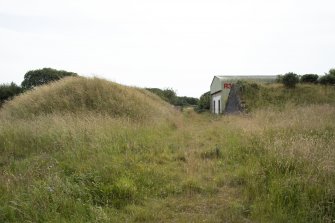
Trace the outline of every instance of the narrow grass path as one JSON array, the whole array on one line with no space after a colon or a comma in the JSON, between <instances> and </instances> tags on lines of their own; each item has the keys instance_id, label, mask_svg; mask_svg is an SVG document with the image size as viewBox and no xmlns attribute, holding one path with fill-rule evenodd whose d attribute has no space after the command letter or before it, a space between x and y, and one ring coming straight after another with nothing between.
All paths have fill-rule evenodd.
<instances>
[{"instance_id":1,"label":"narrow grass path","mask_svg":"<svg viewBox=\"0 0 335 223\"><path fill-rule=\"evenodd\" d=\"M209 115L199 115L190 110L184 111L184 119L182 125L175 131L170 140L181 144L180 151L176 154L177 165L175 170L178 174L180 182L175 182L176 185L181 184L181 190L175 194L162 199L149 199L143 208L133 220L141 222L251 222L245 217L249 214L242 208L240 190L235 185L230 183L232 173L222 158L223 154L222 141L229 142L229 134L216 133L216 129L221 130L222 118ZM233 142L236 139L232 137Z\"/></svg>"}]
</instances>

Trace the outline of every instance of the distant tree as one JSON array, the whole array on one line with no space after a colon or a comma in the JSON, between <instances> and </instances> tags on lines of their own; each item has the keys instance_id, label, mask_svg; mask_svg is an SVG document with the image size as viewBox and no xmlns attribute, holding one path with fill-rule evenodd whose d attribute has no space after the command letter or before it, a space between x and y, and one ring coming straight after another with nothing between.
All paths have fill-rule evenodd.
<instances>
[{"instance_id":1,"label":"distant tree","mask_svg":"<svg viewBox=\"0 0 335 223\"><path fill-rule=\"evenodd\" d=\"M179 106L183 106L198 105L198 103L199 99L191 97L185 97L187 96L178 97L177 95L176 103L175 105Z\"/></svg>"},{"instance_id":2,"label":"distant tree","mask_svg":"<svg viewBox=\"0 0 335 223\"><path fill-rule=\"evenodd\" d=\"M210 92L208 92L204 93L203 95L201 95L198 105L198 110L208 110L210 109L210 105L211 97Z\"/></svg>"},{"instance_id":3,"label":"distant tree","mask_svg":"<svg viewBox=\"0 0 335 223\"><path fill-rule=\"evenodd\" d=\"M296 85L299 81L299 76L297 74L290 72L288 73L286 73L283 77L282 81L285 86L285 87L290 88L295 88Z\"/></svg>"},{"instance_id":4,"label":"distant tree","mask_svg":"<svg viewBox=\"0 0 335 223\"><path fill-rule=\"evenodd\" d=\"M320 84L327 85L335 85L335 75L326 74L326 75L320 77L319 80Z\"/></svg>"},{"instance_id":5,"label":"distant tree","mask_svg":"<svg viewBox=\"0 0 335 223\"><path fill-rule=\"evenodd\" d=\"M333 69L330 69L328 75L330 75L335 76L335 68L331 68Z\"/></svg>"},{"instance_id":6,"label":"distant tree","mask_svg":"<svg viewBox=\"0 0 335 223\"><path fill-rule=\"evenodd\" d=\"M177 96L175 91L173 89L169 88L163 90L158 88L147 88L145 89L157 95L166 101L173 105L178 106L184 106L197 105L199 100L199 99L191 97L182 96L182 97Z\"/></svg>"},{"instance_id":7,"label":"distant tree","mask_svg":"<svg viewBox=\"0 0 335 223\"><path fill-rule=\"evenodd\" d=\"M67 76L78 76L76 73L53 69L51 68L45 68L41 69L28 71L24 76L24 79L21 85L24 90L30 89L37 86L49 83L49 82L58 80Z\"/></svg>"},{"instance_id":8,"label":"distant tree","mask_svg":"<svg viewBox=\"0 0 335 223\"><path fill-rule=\"evenodd\" d=\"M1 84L0 87L0 107L5 101L10 100L15 96L21 93L22 93L22 88L14 83L13 82L10 84Z\"/></svg>"},{"instance_id":9,"label":"distant tree","mask_svg":"<svg viewBox=\"0 0 335 223\"><path fill-rule=\"evenodd\" d=\"M319 76L316 74L306 74L302 76L300 80L301 83L312 83L316 84L318 81Z\"/></svg>"},{"instance_id":10,"label":"distant tree","mask_svg":"<svg viewBox=\"0 0 335 223\"><path fill-rule=\"evenodd\" d=\"M319 80L320 84L327 85L335 85L335 69L333 68L334 69L330 69L328 73L325 73L325 75L319 78Z\"/></svg>"},{"instance_id":11,"label":"distant tree","mask_svg":"<svg viewBox=\"0 0 335 223\"><path fill-rule=\"evenodd\" d=\"M169 88L165 89L164 88L163 93L164 97L168 100L168 102L174 105L176 105L177 100L177 96L175 91L173 89Z\"/></svg>"},{"instance_id":12,"label":"distant tree","mask_svg":"<svg viewBox=\"0 0 335 223\"><path fill-rule=\"evenodd\" d=\"M173 105L176 105L177 101L177 97L178 98L175 91L172 89L168 88L163 90L158 88L146 88L146 90L148 90L162 98L164 100L168 102Z\"/></svg>"},{"instance_id":13,"label":"distant tree","mask_svg":"<svg viewBox=\"0 0 335 223\"><path fill-rule=\"evenodd\" d=\"M164 93L162 89L156 88L147 88L145 89L157 95L164 100L166 101L168 100L164 97Z\"/></svg>"},{"instance_id":14,"label":"distant tree","mask_svg":"<svg viewBox=\"0 0 335 223\"><path fill-rule=\"evenodd\" d=\"M198 98L190 97L182 97L180 98L185 98L186 103L189 105L197 105L199 101L199 99Z\"/></svg>"}]
</instances>

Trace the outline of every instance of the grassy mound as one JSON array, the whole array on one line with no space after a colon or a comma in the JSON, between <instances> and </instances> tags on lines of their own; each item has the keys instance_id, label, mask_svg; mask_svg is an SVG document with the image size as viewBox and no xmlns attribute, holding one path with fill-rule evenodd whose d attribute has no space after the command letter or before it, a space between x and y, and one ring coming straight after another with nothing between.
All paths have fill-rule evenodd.
<instances>
[{"instance_id":1,"label":"grassy mound","mask_svg":"<svg viewBox=\"0 0 335 223\"><path fill-rule=\"evenodd\" d=\"M79 113L93 112L96 114L102 114L114 117L122 117L129 118L133 120L145 120L153 118L160 118L169 117L173 111L172 107L151 93L143 89L127 87L101 79L95 78L71 77L52 83L52 84L40 87L26 93L5 104L0 114L0 116L7 118L30 118L41 115L45 115L57 113L63 114L70 113L81 114Z\"/></svg>"},{"instance_id":2,"label":"grassy mound","mask_svg":"<svg viewBox=\"0 0 335 223\"><path fill-rule=\"evenodd\" d=\"M330 104L335 105L335 87L331 86L323 86L312 84L300 84L295 87L297 88L291 89L286 88L281 84L263 84L255 83L241 82L241 88L242 98L246 105L247 110L249 111L262 108L266 108L285 109L287 104L298 105Z\"/></svg>"}]
</instances>

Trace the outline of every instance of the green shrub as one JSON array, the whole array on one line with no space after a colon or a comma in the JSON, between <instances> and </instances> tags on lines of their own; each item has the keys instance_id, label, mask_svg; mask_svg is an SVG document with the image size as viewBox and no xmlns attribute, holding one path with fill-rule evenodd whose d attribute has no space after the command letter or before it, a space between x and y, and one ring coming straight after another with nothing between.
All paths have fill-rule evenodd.
<instances>
[{"instance_id":1,"label":"green shrub","mask_svg":"<svg viewBox=\"0 0 335 223\"><path fill-rule=\"evenodd\" d=\"M301 83L312 83L316 84L318 81L319 76L316 74L306 74L302 76L300 80Z\"/></svg>"},{"instance_id":2,"label":"green shrub","mask_svg":"<svg viewBox=\"0 0 335 223\"><path fill-rule=\"evenodd\" d=\"M328 75L330 75L335 76L335 68L333 68L329 70Z\"/></svg>"},{"instance_id":3,"label":"green shrub","mask_svg":"<svg viewBox=\"0 0 335 223\"><path fill-rule=\"evenodd\" d=\"M18 86L14 83L13 82L10 84L1 84L0 87L0 107L1 105L1 104L19 94L22 93L22 88Z\"/></svg>"},{"instance_id":4,"label":"green shrub","mask_svg":"<svg viewBox=\"0 0 335 223\"><path fill-rule=\"evenodd\" d=\"M286 73L283 77L282 81L285 86L285 87L290 88L295 88L296 84L299 82L299 78L297 74L290 72L288 73Z\"/></svg>"},{"instance_id":5,"label":"green shrub","mask_svg":"<svg viewBox=\"0 0 335 223\"><path fill-rule=\"evenodd\" d=\"M181 96L177 96L176 92L172 89L168 88L163 90L158 88L147 88L145 89L157 95L164 100L173 105L178 106L182 106L197 105L199 100L199 99L191 97Z\"/></svg>"},{"instance_id":6,"label":"green shrub","mask_svg":"<svg viewBox=\"0 0 335 223\"><path fill-rule=\"evenodd\" d=\"M210 105L211 97L210 92L207 92L202 95L201 96L198 104L198 108L196 108L200 111L204 110L208 110L210 109Z\"/></svg>"},{"instance_id":7,"label":"green shrub","mask_svg":"<svg viewBox=\"0 0 335 223\"><path fill-rule=\"evenodd\" d=\"M327 85L335 85L335 75L332 75L329 74L325 75L321 77L320 78L319 80L320 84Z\"/></svg>"}]
</instances>

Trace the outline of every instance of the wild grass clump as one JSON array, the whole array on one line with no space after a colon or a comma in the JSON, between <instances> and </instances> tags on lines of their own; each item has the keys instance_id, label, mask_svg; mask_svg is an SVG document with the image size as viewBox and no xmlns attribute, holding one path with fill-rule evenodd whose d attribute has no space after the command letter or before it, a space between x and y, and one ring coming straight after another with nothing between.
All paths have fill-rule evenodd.
<instances>
[{"instance_id":1,"label":"wild grass clump","mask_svg":"<svg viewBox=\"0 0 335 223\"><path fill-rule=\"evenodd\" d=\"M271 222L275 219L280 222L332 222L335 218L334 192L335 174L334 170L335 164L335 125L331 120L335 119L335 110L333 106L325 105L315 105L311 106L292 107L287 106L285 111L262 110L252 113L253 125L248 125L248 118L242 123L237 123L243 132L238 146L231 150L227 151L225 156L229 156L228 160L235 162L235 167L230 178L229 186L238 187L243 191L245 198L244 204L249 204L250 211L250 218L259 221Z\"/></svg>"}]
</instances>

